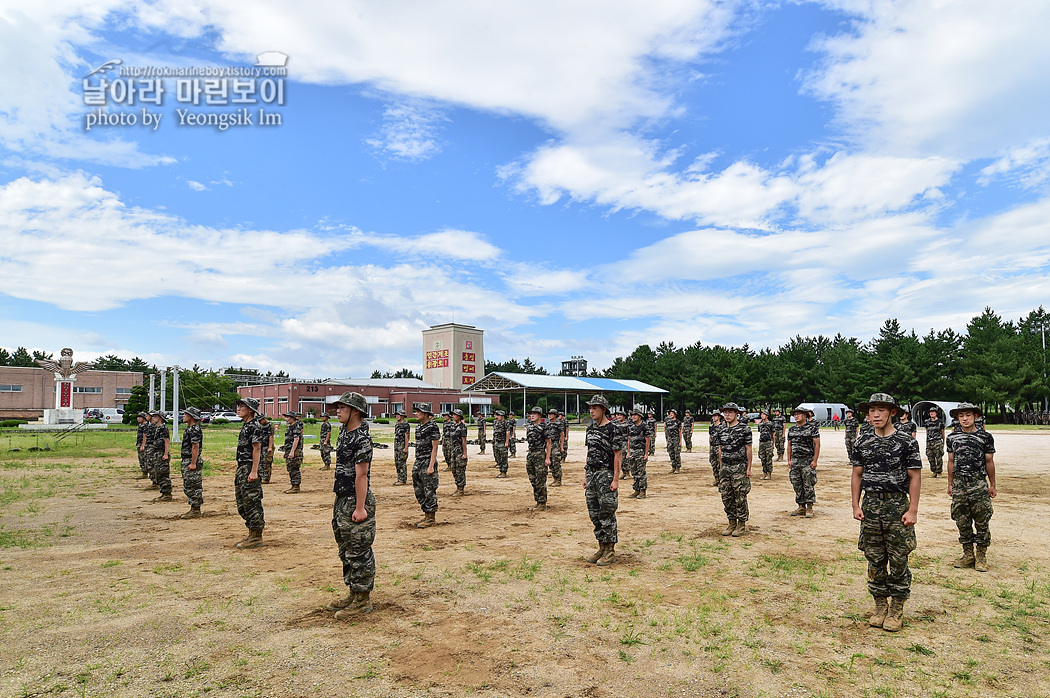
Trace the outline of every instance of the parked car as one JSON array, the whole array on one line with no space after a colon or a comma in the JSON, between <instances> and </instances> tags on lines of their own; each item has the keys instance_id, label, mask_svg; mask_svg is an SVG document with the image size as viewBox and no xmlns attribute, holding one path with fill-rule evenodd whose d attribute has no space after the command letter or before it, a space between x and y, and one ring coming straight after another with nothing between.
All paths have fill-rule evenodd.
<instances>
[{"instance_id":1,"label":"parked car","mask_svg":"<svg viewBox=\"0 0 1050 698\"><path fill-rule=\"evenodd\" d=\"M212 418L213 422L216 419L224 419L230 422L240 422L243 420L234 412L224 412L220 413L215 413Z\"/></svg>"}]
</instances>

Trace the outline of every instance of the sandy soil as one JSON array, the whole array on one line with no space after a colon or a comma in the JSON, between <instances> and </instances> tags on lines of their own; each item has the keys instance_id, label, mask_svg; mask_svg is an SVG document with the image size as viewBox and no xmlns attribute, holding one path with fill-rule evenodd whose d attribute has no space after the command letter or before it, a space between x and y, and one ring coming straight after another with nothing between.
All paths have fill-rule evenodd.
<instances>
[{"instance_id":1,"label":"sandy soil","mask_svg":"<svg viewBox=\"0 0 1050 698\"><path fill-rule=\"evenodd\" d=\"M1045 460L1050 435L1015 432L997 434L999 480L989 574L951 568L959 551L944 481L924 476L913 586L904 632L891 634L865 626L869 601L849 503L849 476L841 432L824 431L816 519L790 518L794 497L782 462L769 483L756 478L750 499L752 532L744 538L723 538L724 516L707 461L706 432L673 477L661 442L650 464L649 498L639 502L620 495L618 563L606 569L585 563L595 544L583 499L581 431L572 433L565 487L551 490L551 511L533 515L522 444L508 480L496 480L491 455L470 454L467 498L451 499L452 473L441 471L439 526L423 531L411 526L420 516L411 487L395 487L391 450L377 450L371 482L379 504L375 612L354 623L335 621L323 605L345 593L331 531L331 473L319 471L319 453L308 451L302 495L287 495L280 468L265 493L266 547L240 552L231 546L245 534L233 502L231 462L205 481L205 519L182 522L181 480L175 478L176 503L151 505L129 457L1 464L0 485L13 494L0 509L7 546L0 549L0 695L167 696L620 696L1050 696L1050 516L1050 471Z\"/></svg>"}]
</instances>

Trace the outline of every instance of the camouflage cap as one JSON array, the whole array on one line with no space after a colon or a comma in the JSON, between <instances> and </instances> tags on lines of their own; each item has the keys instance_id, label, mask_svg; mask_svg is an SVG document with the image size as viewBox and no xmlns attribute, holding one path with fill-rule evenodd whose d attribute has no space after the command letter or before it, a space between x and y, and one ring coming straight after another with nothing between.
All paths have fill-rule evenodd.
<instances>
[{"instance_id":1,"label":"camouflage cap","mask_svg":"<svg viewBox=\"0 0 1050 698\"><path fill-rule=\"evenodd\" d=\"M295 418L297 419L301 417L301 414L295 411L289 411L282 414L284 415L281 416Z\"/></svg>"},{"instance_id":2,"label":"camouflage cap","mask_svg":"<svg viewBox=\"0 0 1050 698\"><path fill-rule=\"evenodd\" d=\"M692 414L690 410L689 409L685 409L683 414L690 415Z\"/></svg>"},{"instance_id":3,"label":"camouflage cap","mask_svg":"<svg viewBox=\"0 0 1050 698\"><path fill-rule=\"evenodd\" d=\"M250 397L245 397L238 400L236 404L243 404L254 413L261 414L260 402L258 399Z\"/></svg>"},{"instance_id":4,"label":"camouflage cap","mask_svg":"<svg viewBox=\"0 0 1050 698\"><path fill-rule=\"evenodd\" d=\"M413 411L417 411L428 414L432 416L434 415L433 408L427 403L417 402L413 404Z\"/></svg>"},{"instance_id":5,"label":"camouflage cap","mask_svg":"<svg viewBox=\"0 0 1050 698\"><path fill-rule=\"evenodd\" d=\"M899 409L901 413L910 415L911 414L910 407L909 405L905 405L903 404L898 406Z\"/></svg>"},{"instance_id":6,"label":"camouflage cap","mask_svg":"<svg viewBox=\"0 0 1050 698\"><path fill-rule=\"evenodd\" d=\"M494 412L494 416L506 416L506 412L502 410L497 410Z\"/></svg>"},{"instance_id":7,"label":"camouflage cap","mask_svg":"<svg viewBox=\"0 0 1050 698\"><path fill-rule=\"evenodd\" d=\"M532 414L534 413L542 416L545 414L544 413L543 409L538 406L535 406L529 410L529 413Z\"/></svg>"},{"instance_id":8,"label":"camouflage cap","mask_svg":"<svg viewBox=\"0 0 1050 698\"><path fill-rule=\"evenodd\" d=\"M453 409L451 413L453 416L457 416L461 417L465 416L464 415L461 409L456 408L458 409Z\"/></svg>"},{"instance_id":9,"label":"camouflage cap","mask_svg":"<svg viewBox=\"0 0 1050 698\"><path fill-rule=\"evenodd\" d=\"M368 410L367 401L364 396L359 393L349 391L345 391L335 402L336 405L342 404L357 410L364 415L368 415Z\"/></svg>"},{"instance_id":10,"label":"camouflage cap","mask_svg":"<svg viewBox=\"0 0 1050 698\"><path fill-rule=\"evenodd\" d=\"M807 414L808 417L814 417L814 411L801 405L798 405L790 411L792 415L799 413Z\"/></svg>"},{"instance_id":11,"label":"camouflage cap","mask_svg":"<svg viewBox=\"0 0 1050 698\"><path fill-rule=\"evenodd\" d=\"M591 400L586 403L589 406L599 406L603 408L607 414L611 410L610 405L608 401L605 397L605 395L597 394L593 396Z\"/></svg>"},{"instance_id":12,"label":"camouflage cap","mask_svg":"<svg viewBox=\"0 0 1050 698\"><path fill-rule=\"evenodd\" d=\"M141 411L137 413L136 417L141 417L147 419L148 419L150 415L151 414L145 411Z\"/></svg>"},{"instance_id":13,"label":"camouflage cap","mask_svg":"<svg viewBox=\"0 0 1050 698\"><path fill-rule=\"evenodd\" d=\"M953 419L957 418L958 413L966 411L974 412L976 416L980 416L983 414L982 409L970 402L960 402L956 408L950 410L949 414Z\"/></svg>"},{"instance_id":14,"label":"camouflage cap","mask_svg":"<svg viewBox=\"0 0 1050 698\"><path fill-rule=\"evenodd\" d=\"M676 409L674 408L670 408L667 410L667 414L675 414L676 417L678 413Z\"/></svg>"},{"instance_id":15,"label":"camouflage cap","mask_svg":"<svg viewBox=\"0 0 1050 698\"><path fill-rule=\"evenodd\" d=\"M629 414L632 415L637 415L641 417L645 416L643 411L636 407L630 410Z\"/></svg>"},{"instance_id":16,"label":"camouflage cap","mask_svg":"<svg viewBox=\"0 0 1050 698\"><path fill-rule=\"evenodd\" d=\"M547 410L547 414L552 414L557 415L559 411L555 408L550 408Z\"/></svg>"},{"instance_id":17,"label":"camouflage cap","mask_svg":"<svg viewBox=\"0 0 1050 698\"><path fill-rule=\"evenodd\" d=\"M858 403L857 409L865 414L872 405L884 405L896 410L900 409L894 398L888 394L879 392L872 394L867 402Z\"/></svg>"},{"instance_id":18,"label":"camouflage cap","mask_svg":"<svg viewBox=\"0 0 1050 698\"><path fill-rule=\"evenodd\" d=\"M721 408L723 412L727 410L732 410L738 412L738 413L744 411L734 402L728 402Z\"/></svg>"},{"instance_id":19,"label":"camouflage cap","mask_svg":"<svg viewBox=\"0 0 1050 698\"><path fill-rule=\"evenodd\" d=\"M188 415L196 421L200 421L201 417L201 413L199 409L195 407L189 407L184 410L184 414Z\"/></svg>"},{"instance_id":20,"label":"camouflage cap","mask_svg":"<svg viewBox=\"0 0 1050 698\"><path fill-rule=\"evenodd\" d=\"M402 409L398 409L395 413L395 417L398 416L402 416L402 417L406 416L406 414Z\"/></svg>"}]
</instances>

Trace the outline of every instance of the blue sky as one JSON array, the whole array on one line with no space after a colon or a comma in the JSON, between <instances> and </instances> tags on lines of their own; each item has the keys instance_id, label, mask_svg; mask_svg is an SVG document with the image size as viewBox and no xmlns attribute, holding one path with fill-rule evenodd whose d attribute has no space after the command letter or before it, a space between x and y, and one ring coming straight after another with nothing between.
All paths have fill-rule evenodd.
<instances>
[{"instance_id":1,"label":"blue sky","mask_svg":"<svg viewBox=\"0 0 1050 698\"><path fill-rule=\"evenodd\" d=\"M0 3L0 313L0 347L74 348L81 359L112 353L171 365L246 365L305 377L354 376L406 366L421 370L421 329L453 318L485 328L487 359L531 358L550 369L580 353L599 369L643 342L778 345L796 334L841 333L869 339L888 316L919 332L963 325L987 304L1011 318L1050 301L1050 47L1047 3L829 1L825 2L346 2L315 7L284 1L100 2ZM234 106L179 105L170 79L158 127L86 128L83 77L110 58L135 67L250 67L267 50L288 55L281 126L205 127L177 125L178 107L197 115L234 111ZM110 115L142 109L110 103Z\"/></svg>"}]
</instances>

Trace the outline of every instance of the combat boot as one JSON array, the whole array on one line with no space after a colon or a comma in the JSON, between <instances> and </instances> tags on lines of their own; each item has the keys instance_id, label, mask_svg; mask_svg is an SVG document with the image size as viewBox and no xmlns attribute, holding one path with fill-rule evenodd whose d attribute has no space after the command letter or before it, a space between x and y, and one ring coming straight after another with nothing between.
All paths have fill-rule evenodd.
<instances>
[{"instance_id":1,"label":"combat boot","mask_svg":"<svg viewBox=\"0 0 1050 698\"><path fill-rule=\"evenodd\" d=\"M734 537L739 537L747 534L748 531L747 526L745 521L741 520L737 522L735 530L730 534Z\"/></svg>"},{"instance_id":2,"label":"combat boot","mask_svg":"<svg viewBox=\"0 0 1050 698\"><path fill-rule=\"evenodd\" d=\"M729 536L733 534L736 528L736 520L730 519L727 526L723 531L721 535L724 536Z\"/></svg>"},{"instance_id":3,"label":"combat boot","mask_svg":"<svg viewBox=\"0 0 1050 698\"><path fill-rule=\"evenodd\" d=\"M637 497L639 499L645 499L647 495L645 490L640 490Z\"/></svg>"},{"instance_id":4,"label":"combat boot","mask_svg":"<svg viewBox=\"0 0 1050 698\"><path fill-rule=\"evenodd\" d=\"M464 496L465 492L463 487L457 487L457 489L449 496L452 497L459 497Z\"/></svg>"},{"instance_id":5,"label":"combat boot","mask_svg":"<svg viewBox=\"0 0 1050 698\"><path fill-rule=\"evenodd\" d=\"M805 518L814 518L813 508L813 504L811 503L805 505L805 510L804 514Z\"/></svg>"},{"instance_id":6,"label":"combat boot","mask_svg":"<svg viewBox=\"0 0 1050 698\"><path fill-rule=\"evenodd\" d=\"M165 494L162 494L150 501L153 503L173 501L172 495L169 493Z\"/></svg>"},{"instance_id":7,"label":"combat boot","mask_svg":"<svg viewBox=\"0 0 1050 698\"><path fill-rule=\"evenodd\" d=\"M869 626L873 627L882 628L889 612L889 601L887 597L874 597L875 609L868 619Z\"/></svg>"},{"instance_id":8,"label":"combat boot","mask_svg":"<svg viewBox=\"0 0 1050 698\"><path fill-rule=\"evenodd\" d=\"M201 518L202 514L200 508L195 506L191 506L190 510L180 516L180 519L190 519Z\"/></svg>"},{"instance_id":9,"label":"combat boot","mask_svg":"<svg viewBox=\"0 0 1050 698\"><path fill-rule=\"evenodd\" d=\"M610 565L616 561L615 550L615 543L607 543L604 554L598 559L596 564L599 566L606 566Z\"/></svg>"},{"instance_id":10,"label":"combat boot","mask_svg":"<svg viewBox=\"0 0 1050 698\"><path fill-rule=\"evenodd\" d=\"M326 465L319 469L321 470L331 470L331 466L329 465Z\"/></svg>"},{"instance_id":11,"label":"combat boot","mask_svg":"<svg viewBox=\"0 0 1050 698\"><path fill-rule=\"evenodd\" d=\"M261 484L270 484L270 477L268 476L261 480Z\"/></svg>"},{"instance_id":12,"label":"combat boot","mask_svg":"<svg viewBox=\"0 0 1050 698\"><path fill-rule=\"evenodd\" d=\"M298 485L292 485L289 489L284 492L286 494L296 494L300 493L300 486Z\"/></svg>"},{"instance_id":13,"label":"combat boot","mask_svg":"<svg viewBox=\"0 0 1050 698\"><path fill-rule=\"evenodd\" d=\"M986 561L986 547L976 546L975 564L974 566L977 572L985 572L990 571Z\"/></svg>"},{"instance_id":14,"label":"combat boot","mask_svg":"<svg viewBox=\"0 0 1050 698\"><path fill-rule=\"evenodd\" d=\"M805 516L807 512L806 505L800 505L795 511L791 512L790 516Z\"/></svg>"},{"instance_id":15,"label":"combat boot","mask_svg":"<svg viewBox=\"0 0 1050 698\"><path fill-rule=\"evenodd\" d=\"M628 495L628 498L635 498L635 499L639 497L639 491L635 491Z\"/></svg>"},{"instance_id":16,"label":"combat boot","mask_svg":"<svg viewBox=\"0 0 1050 698\"><path fill-rule=\"evenodd\" d=\"M422 529L428 528L436 525L436 513L430 512L425 514L423 520L416 524L416 527Z\"/></svg>"},{"instance_id":17,"label":"combat boot","mask_svg":"<svg viewBox=\"0 0 1050 698\"><path fill-rule=\"evenodd\" d=\"M551 486L554 487L561 487L562 485L562 480L559 476L558 478L553 478Z\"/></svg>"},{"instance_id":18,"label":"combat boot","mask_svg":"<svg viewBox=\"0 0 1050 698\"><path fill-rule=\"evenodd\" d=\"M141 480L146 479L149 477L147 473L141 471L140 475L135 478L137 480Z\"/></svg>"},{"instance_id":19,"label":"combat boot","mask_svg":"<svg viewBox=\"0 0 1050 698\"><path fill-rule=\"evenodd\" d=\"M145 488L145 491L154 491L159 490L159 485L155 483L152 483L151 485Z\"/></svg>"},{"instance_id":20,"label":"combat boot","mask_svg":"<svg viewBox=\"0 0 1050 698\"><path fill-rule=\"evenodd\" d=\"M357 594L356 592L351 592L344 598L330 602L325 608L329 611L340 611L350 606L356 600Z\"/></svg>"},{"instance_id":21,"label":"combat boot","mask_svg":"<svg viewBox=\"0 0 1050 698\"><path fill-rule=\"evenodd\" d=\"M530 508L530 511L535 512L541 512L546 511L548 507L546 503L537 503L534 507Z\"/></svg>"},{"instance_id":22,"label":"combat boot","mask_svg":"<svg viewBox=\"0 0 1050 698\"><path fill-rule=\"evenodd\" d=\"M892 632L897 632L903 627L903 613L905 600L897 597L890 597L888 611L882 626L885 631Z\"/></svg>"},{"instance_id":23,"label":"combat boot","mask_svg":"<svg viewBox=\"0 0 1050 698\"><path fill-rule=\"evenodd\" d=\"M952 565L956 568L973 568L976 562L973 544L963 544L963 555Z\"/></svg>"},{"instance_id":24,"label":"combat boot","mask_svg":"<svg viewBox=\"0 0 1050 698\"><path fill-rule=\"evenodd\" d=\"M349 606L336 612L335 617L338 620L344 620L358 613L368 613L372 611L373 607L370 601L370 592L361 592L354 595L356 597Z\"/></svg>"},{"instance_id":25,"label":"combat boot","mask_svg":"<svg viewBox=\"0 0 1050 698\"><path fill-rule=\"evenodd\" d=\"M263 544L262 533L262 529L252 529L248 538L235 545L237 548L244 549L250 549L262 546Z\"/></svg>"},{"instance_id":26,"label":"combat boot","mask_svg":"<svg viewBox=\"0 0 1050 698\"><path fill-rule=\"evenodd\" d=\"M587 562L592 564L597 563L599 559L603 557L606 551L606 544L599 541L599 549L594 553L586 558L585 558Z\"/></svg>"},{"instance_id":27,"label":"combat boot","mask_svg":"<svg viewBox=\"0 0 1050 698\"><path fill-rule=\"evenodd\" d=\"M505 472L501 472L495 477L498 479L505 479L509 477L509 475Z\"/></svg>"}]
</instances>

